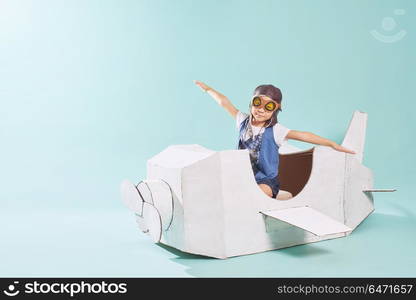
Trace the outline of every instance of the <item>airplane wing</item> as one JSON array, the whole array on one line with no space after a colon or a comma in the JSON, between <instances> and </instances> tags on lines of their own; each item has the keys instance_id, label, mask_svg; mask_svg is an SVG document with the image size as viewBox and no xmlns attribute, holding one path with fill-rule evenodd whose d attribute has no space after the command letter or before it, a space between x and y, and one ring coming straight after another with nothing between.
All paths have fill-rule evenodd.
<instances>
[{"instance_id":1,"label":"airplane wing","mask_svg":"<svg viewBox=\"0 0 416 300\"><path fill-rule=\"evenodd\" d=\"M300 207L296 207L284 209L264 211L261 211L262 214L298 227L311 233L318 236L322 236L331 234L347 232L352 231L352 229L339 222L328 216L318 211L307 206Z\"/></svg>"}]
</instances>

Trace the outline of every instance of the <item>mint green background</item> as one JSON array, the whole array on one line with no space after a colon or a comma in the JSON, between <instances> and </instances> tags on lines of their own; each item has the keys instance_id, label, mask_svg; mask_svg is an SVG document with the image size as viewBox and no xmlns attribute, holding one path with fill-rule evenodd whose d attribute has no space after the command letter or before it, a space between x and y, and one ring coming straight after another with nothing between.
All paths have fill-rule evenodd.
<instances>
[{"instance_id":1,"label":"mint green background","mask_svg":"<svg viewBox=\"0 0 416 300\"><path fill-rule=\"evenodd\" d=\"M24 1L0 0L0 240L0 276L308 276L416 276L415 246L416 206L412 188L415 178L414 139L416 20L416 1L333 1L327 0L261 1L125 1L58 1L54 0ZM375 194L376 210L350 237L226 260L213 260L181 254L153 244L138 232L132 214L120 203L119 184L125 178L135 181L145 178L146 160L172 144L198 144L214 150L234 149L237 136L234 120L193 83L194 79L201 80L228 96L239 109L246 111L252 91L259 84L271 83L281 88L283 95L283 111L278 118L287 128L312 132L340 143L355 109L369 114L364 163L374 171L376 188L397 188L395 193ZM382 17L394 17L398 27L388 35L404 28L408 34L401 40L390 45L371 37L370 30L376 29L382 34L381 23ZM405 9L406 15L397 16L392 12L397 8ZM294 142L296 146L306 149L314 145Z\"/></svg>"}]
</instances>

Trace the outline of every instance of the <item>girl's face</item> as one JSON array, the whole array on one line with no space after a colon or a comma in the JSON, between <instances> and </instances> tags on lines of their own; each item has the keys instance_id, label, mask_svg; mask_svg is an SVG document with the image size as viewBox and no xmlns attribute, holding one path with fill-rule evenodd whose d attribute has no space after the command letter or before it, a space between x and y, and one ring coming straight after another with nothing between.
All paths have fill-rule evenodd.
<instances>
[{"instance_id":1,"label":"girl's face","mask_svg":"<svg viewBox=\"0 0 416 300\"><path fill-rule=\"evenodd\" d=\"M270 98L266 96L260 96L261 100L261 104L257 106L253 105L253 103L252 102L251 108L251 112L256 120L257 121L262 122L266 121L270 119L274 111L275 111L279 108L279 104ZM277 105L275 105L275 109L273 111L265 110L264 106L271 101L273 102Z\"/></svg>"}]
</instances>

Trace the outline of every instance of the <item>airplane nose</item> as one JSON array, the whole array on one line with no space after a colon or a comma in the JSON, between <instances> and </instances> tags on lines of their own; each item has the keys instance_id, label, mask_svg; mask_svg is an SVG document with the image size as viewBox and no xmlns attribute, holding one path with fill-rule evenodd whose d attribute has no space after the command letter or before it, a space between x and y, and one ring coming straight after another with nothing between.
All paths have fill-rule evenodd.
<instances>
[{"instance_id":1,"label":"airplane nose","mask_svg":"<svg viewBox=\"0 0 416 300\"><path fill-rule=\"evenodd\" d=\"M160 214L162 225L162 230L168 230L172 220L173 216L173 198L171 190L169 184L162 180L157 179L153 180L143 180L138 184L137 188L143 196L145 202L152 205L157 209Z\"/></svg>"},{"instance_id":2,"label":"airplane nose","mask_svg":"<svg viewBox=\"0 0 416 300\"><path fill-rule=\"evenodd\" d=\"M147 233L155 243L159 243L163 231L168 230L173 219L173 197L171 189L168 183L162 180L144 180L139 182L136 186L128 180L123 181L121 185L121 192L123 201L131 210L135 212L136 220L141 231Z\"/></svg>"}]
</instances>

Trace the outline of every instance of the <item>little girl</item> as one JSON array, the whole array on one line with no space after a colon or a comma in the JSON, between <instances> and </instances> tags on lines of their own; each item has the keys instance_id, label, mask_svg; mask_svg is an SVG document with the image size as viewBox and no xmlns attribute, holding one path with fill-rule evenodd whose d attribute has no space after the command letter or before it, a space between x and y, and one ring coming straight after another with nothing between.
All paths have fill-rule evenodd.
<instances>
[{"instance_id":1,"label":"little girl","mask_svg":"<svg viewBox=\"0 0 416 300\"><path fill-rule=\"evenodd\" d=\"M355 152L339 145L332 141L309 132L291 130L280 124L277 119L277 115L281 108L282 95L280 89L270 84L257 86L249 103L250 116L237 110L228 98L202 82L194 80L194 83L214 98L218 103L236 119L236 125L239 130L239 139L237 149L249 149L251 164L257 183L267 196L281 200L286 200L292 197L291 193L281 190L280 191L278 178L279 150L283 143L290 139L302 141L331 147L338 151L355 154Z\"/></svg>"}]
</instances>

